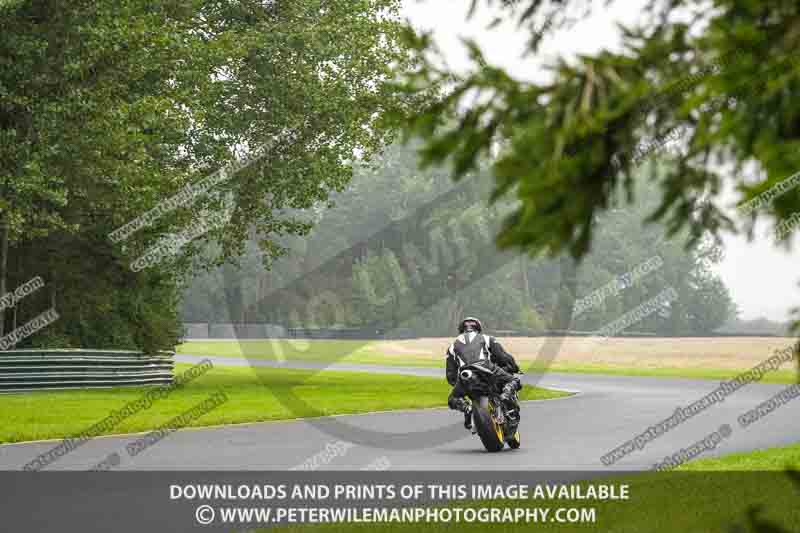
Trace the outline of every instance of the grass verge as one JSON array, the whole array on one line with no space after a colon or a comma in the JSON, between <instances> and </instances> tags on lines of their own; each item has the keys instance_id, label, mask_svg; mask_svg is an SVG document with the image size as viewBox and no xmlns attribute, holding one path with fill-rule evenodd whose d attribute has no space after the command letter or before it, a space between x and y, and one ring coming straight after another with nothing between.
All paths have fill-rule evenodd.
<instances>
[{"instance_id":1,"label":"grass verge","mask_svg":"<svg viewBox=\"0 0 800 533\"><path fill-rule=\"evenodd\" d=\"M800 483L793 483L784 473L701 473L673 472L622 477L592 482L599 483L629 484L630 499L622 501L529 500L525 501L501 500L453 504L461 507L532 508L549 509L545 523L486 523L392 524L382 523L360 524L336 524L321 526L300 525L260 531L339 533L360 532L380 533L391 532L472 533L484 532L493 529L505 532L574 532L641 533L647 532L714 533L746 532L789 533L800 531ZM555 518L559 508L594 509L595 522L579 523L557 522Z\"/></svg>"},{"instance_id":2,"label":"grass verge","mask_svg":"<svg viewBox=\"0 0 800 533\"><path fill-rule=\"evenodd\" d=\"M604 483L629 484L630 499L623 501L515 501L503 500L455 503L451 506L549 509L548 519L553 519L558 507L595 508L595 523L519 523L497 524L466 523L432 524L342 524L319 526L298 525L277 529L285 533L369 532L374 533L423 531L432 533L485 531L490 528L513 532L541 531L550 532L574 531L616 533L661 532L697 533L720 532L743 532L787 533L800 531L800 475L794 482L781 470L800 467L800 445L730 455L720 458L697 460L671 472L627 474L590 482L595 485Z\"/></svg>"},{"instance_id":3,"label":"grass verge","mask_svg":"<svg viewBox=\"0 0 800 533\"><path fill-rule=\"evenodd\" d=\"M681 466L678 470L683 471L777 471L789 468L800 469L800 443L785 447L730 454L717 458L709 458L692 461Z\"/></svg>"},{"instance_id":4,"label":"grass verge","mask_svg":"<svg viewBox=\"0 0 800 533\"><path fill-rule=\"evenodd\" d=\"M196 427L215 425L280 420L334 414L351 414L384 410L445 406L450 387L441 379L362 373L262 368L216 367L200 377L154 402L151 407L123 420L107 432L114 434L146 431L157 427L198 404L218 390L225 392L229 399L227 403L195 420L189 425ZM140 398L150 389L137 387L96 390L46 391L1 395L0 400L0 443L8 443L71 436L86 430L126 404ZM535 387L524 387L521 398L526 400L559 398L569 394ZM286 406L278 399L291 391L304 401L299 405ZM176 365L176 373L184 371L191 365Z\"/></svg>"},{"instance_id":5,"label":"grass verge","mask_svg":"<svg viewBox=\"0 0 800 533\"><path fill-rule=\"evenodd\" d=\"M339 363L374 364L378 365L441 368L444 364L443 357L439 360L433 360L430 356L410 353L401 355L388 355L380 353L367 341L341 340L295 340L276 343L264 340L228 341L207 342L201 341L190 341L177 347L178 353L206 356L231 357L245 357L255 359ZM520 360L520 366L528 372L554 372L672 378L707 379L716 381L730 379L747 369L681 368L675 367L653 368L642 368L606 365L596 365L572 362L555 362L548 367L532 365ZM799 380L795 370L779 370L765 374L760 383L788 384L795 383Z\"/></svg>"}]
</instances>

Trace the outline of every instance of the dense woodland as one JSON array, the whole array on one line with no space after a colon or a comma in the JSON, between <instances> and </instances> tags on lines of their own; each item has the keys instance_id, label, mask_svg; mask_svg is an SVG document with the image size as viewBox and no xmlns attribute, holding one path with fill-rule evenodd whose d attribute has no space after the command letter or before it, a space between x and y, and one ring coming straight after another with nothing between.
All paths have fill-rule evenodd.
<instances>
[{"instance_id":1,"label":"dense woodland","mask_svg":"<svg viewBox=\"0 0 800 533\"><path fill-rule=\"evenodd\" d=\"M493 241L499 225L512 206L502 202L488 206L488 179L479 173L454 185L441 167L418 171L417 146L392 146L370 164L359 169L347 190L332 198L334 206L313 212L314 228L307 237L284 240L287 254L265 270L259 249L252 242L242 262L242 271L226 266L195 279L184 293L183 316L185 322L273 323L291 327L374 327L383 330L409 328L418 335L450 335L459 317L468 314L481 316L493 330L543 331L554 326L560 292L567 290L561 282L561 259L533 258L517 252L498 252ZM708 240L687 251L680 240L667 241L658 225L642 226L642 222L657 200L653 189L646 189L635 206L616 209L600 217L595 249L578 268L576 290L571 299L583 298L653 257L660 257L664 265L634 280L570 322L569 329L590 332L600 328L670 286L680 297L629 329L667 335L712 333L736 313L727 289L711 269L721 251ZM398 220L408 226L391 241L369 237ZM303 290L316 296L327 290L330 298L301 298L296 280L309 281L314 288ZM488 257L502 257L490 271L483 267ZM333 258L341 254L347 258L337 269ZM285 286L300 302L287 301Z\"/></svg>"}]
</instances>

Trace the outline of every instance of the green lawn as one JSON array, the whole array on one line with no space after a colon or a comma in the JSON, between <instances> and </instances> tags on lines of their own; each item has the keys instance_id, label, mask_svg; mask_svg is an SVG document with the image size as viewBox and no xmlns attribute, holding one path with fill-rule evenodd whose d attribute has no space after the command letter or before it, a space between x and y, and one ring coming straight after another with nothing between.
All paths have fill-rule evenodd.
<instances>
[{"instance_id":1,"label":"green lawn","mask_svg":"<svg viewBox=\"0 0 800 533\"><path fill-rule=\"evenodd\" d=\"M629 474L591 481L595 484L604 483L629 484L630 500L622 501L489 501L454 504L459 506L486 507L543 507L551 509L551 517L557 507L596 508L596 522L592 524L563 524L556 523L520 524L351 524L316 526L295 526L278 529L286 533L368 532L373 533L396 532L482 532L493 529L505 532L559 532L568 531L618 533L678 532L683 533L717 533L761 531L765 533L800 532L800 481L794 483L783 472L763 472L767 470L782 470L788 466L800 467L800 443L791 447L731 455L718 459L707 459L695 461L675 471L658 473ZM757 506L763 508L755 519L784 529L753 529L747 511ZM730 470L730 472L709 472L714 470ZM744 529L732 529L735 524Z\"/></svg>"},{"instance_id":2,"label":"green lawn","mask_svg":"<svg viewBox=\"0 0 800 533\"><path fill-rule=\"evenodd\" d=\"M359 532L382 533L388 532L483 533L487 531L522 532L671 533L727 533L760 531L764 533L800 532L800 487L783 474L726 473L721 474L673 472L612 478L594 483L608 482L629 484L630 499L622 501L572 501L568 500L542 501L490 501L455 504L459 506L512 508L527 507L549 508L551 519L558 507L596 508L596 519L595 523L523 523L492 524L472 523L418 524L337 524L321 526L298 525L277 529L286 533L309 532L335 532L340 533ZM751 529L747 511L757 506L762 507L756 519L784 529ZM260 529L265 533L276 529Z\"/></svg>"},{"instance_id":3,"label":"green lawn","mask_svg":"<svg viewBox=\"0 0 800 533\"><path fill-rule=\"evenodd\" d=\"M376 351L371 341L351 340L306 340L301 339L272 341L266 340L239 340L207 342L203 341L190 341L176 347L177 353L200 355L211 355L225 357L244 357L257 359L299 361L356 363L369 364L383 364L395 366L423 366L428 367L441 366L443 361L438 363L431 360L430 356L422 354L405 354L401 356L389 356Z\"/></svg>"},{"instance_id":4,"label":"green lawn","mask_svg":"<svg viewBox=\"0 0 800 533\"><path fill-rule=\"evenodd\" d=\"M229 399L227 403L195 420L190 426L201 426L290 419L295 418L396 409L445 406L450 388L443 379L346 372L318 372L305 370L217 367L157 402L150 407L124 420L108 432L113 434L146 431L154 428L196 405L218 390L224 391ZM64 437L77 434L95 424L126 404L140 398L149 388L119 388L115 389L72 391L46 391L3 395L0 399L0 443ZM547 399L566 396L561 392L526 386L522 399ZM191 365L177 365L176 373L185 371ZM299 400L293 400L286 395L292 391Z\"/></svg>"},{"instance_id":5,"label":"green lawn","mask_svg":"<svg viewBox=\"0 0 800 533\"><path fill-rule=\"evenodd\" d=\"M706 368L661 368L609 367L597 365L576 364L572 363L562 364L556 363L548 367L531 367L525 371L530 372L544 371L557 372L636 376L649 377L672 378L705 379L714 381L727 380L735 377L747 369L738 370ZM758 383L785 384L798 383L798 373L793 370L779 370L765 374Z\"/></svg>"},{"instance_id":6,"label":"green lawn","mask_svg":"<svg viewBox=\"0 0 800 533\"><path fill-rule=\"evenodd\" d=\"M233 357L245 357L253 359L340 363L374 364L392 366L405 366L434 368L443 366L444 362L432 360L430 356L418 354L386 355L381 353L368 341L336 340L306 340L273 342L265 340L212 341L191 341L177 347L178 353L206 356ZM550 367L534 366L525 369L525 362L519 364L528 372L538 372L542 371L654 377L678 377L699 379L722 380L736 377L742 370L683 368L636 368L612 367L570 362L564 363L554 362ZM761 383L789 384L798 382L797 372L793 370L781 370L764 374Z\"/></svg>"},{"instance_id":7,"label":"green lawn","mask_svg":"<svg viewBox=\"0 0 800 533\"><path fill-rule=\"evenodd\" d=\"M720 458L711 458L696 460L681 466L678 470L687 471L768 471L783 470L788 467L800 469L800 443L786 447L725 455Z\"/></svg>"}]
</instances>

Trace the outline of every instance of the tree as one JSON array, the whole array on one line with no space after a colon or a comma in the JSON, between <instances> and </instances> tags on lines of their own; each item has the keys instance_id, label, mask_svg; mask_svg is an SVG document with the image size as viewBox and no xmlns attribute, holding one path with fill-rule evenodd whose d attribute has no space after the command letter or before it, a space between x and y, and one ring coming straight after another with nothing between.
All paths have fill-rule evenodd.
<instances>
[{"instance_id":1,"label":"tree","mask_svg":"<svg viewBox=\"0 0 800 533\"><path fill-rule=\"evenodd\" d=\"M634 202L639 188L634 171L644 155L677 130L684 132L685 152L672 155L672 162L660 176L661 200L650 214L650 220L664 222L671 237L688 227L688 245L698 242L707 232L718 238L721 231L750 231L757 218L768 218L779 226L800 209L800 187L783 183L780 194L747 212L744 222L726 217L718 203L723 181L732 181L740 194L738 206L753 201L800 170L800 112L795 102L800 83L800 35L796 31L800 8L795 1L714 0L710 3L683 0L649 5L649 16L637 27L624 29L625 53L604 52L554 64L554 80L545 84L520 82L503 69L489 64L476 43L469 43L474 69L463 77L438 66L429 35L408 31L407 40L419 53L420 67L406 74L404 88L409 94L440 89L440 98L419 111L410 122L401 121L409 135L417 135L426 142L422 153L427 163L451 162L456 177L466 174L499 145L500 153L492 163L495 199L510 194L518 200L517 208L508 216L498 241L502 246L521 247L536 254L569 251L576 259L586 256L595 236L597 213ZM574 0L559 2L524 1L503 3L507 16L534 27L536 19L545 19L544 31L531 38L529 53L535 53L542 38L569 24L564 14L581 3ZM748 163L756 163L762 177L751 183L743 171ZM717 162L732 162L735 171L723 174ZM688 22L678 16L684 11L696 13ZM794 232L783 233L785 243Z\"/></svg>"},{"instance_id":2,"label":"tree","mask_svg":"<svg viewBox=\"0 0 800 533\"><path fill-rule=\"evenodd\" d=\"M132 292L106 311L121 315L125 306L136 313L127 323L139 332L127 338L159 338L158 347L171 347L170 335L152 335L160 326L145 314L163 300L166 310L180 282L200 267L235 261L253 231L266 258L280 254L277 236L307 232L309 225L292 214L324 200L349 181L355 155L368 158L383 145L390 133L382 117L407 105L387 87L391 66L401 66L408 58L399 38L398 0L187 1L157 0L56 2L52 0L25 0L0 6L0 97L0 290L25 281L29 273L42 273L62 309L78 306L82 295L97 292L90 280L96 269L109 274L106 291ZM134 276L128 266L159 239L200 223L206 215L221 210L224 198L233 198L232 219L185 246L175 260ZM107 234L158 206L184 188L236 162L241 166L208 193L197 195L121 242L111 243ZM58 260L67 245L81 248L84 259L67 267ZM197 255L207 241L218 243L213 255ZM44 243L53 249L47 261L33 251ZM145 307L134 303L144 293L153 296ZM52 328L71 331L63 320ZM164 293L148 292L151 286L164 287Z\"/></svg>"}]
</instances>

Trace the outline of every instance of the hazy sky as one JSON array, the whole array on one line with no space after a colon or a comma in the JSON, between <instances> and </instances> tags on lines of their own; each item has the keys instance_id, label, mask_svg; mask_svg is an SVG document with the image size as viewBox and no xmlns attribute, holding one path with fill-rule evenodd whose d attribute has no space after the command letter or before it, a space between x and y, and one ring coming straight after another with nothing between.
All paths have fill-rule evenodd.
<instances>
[{"instance_id":1,"label":"hazy sky","mask_svg":"<svg viewBox=\"0 0 800 533\"><path fill-rule=\"evenodd\" d=\"M405 0L404 14L415 26L433 31L436 42L444 53L448 64L458 70L467 69L470 64L461 41L462 36L472 38L480 44L489 63L507 68L511 74L520 79L543 81L549 76L543 66L556 57L568 57L578 53L592 54L601 49L618 49L620 40L616 23L633 24L641 17L644 0L619 0L606 9L599 9L589 18L580 22L572 30L563 30L544 41L536 57L521 57L521 51L528 35L511 24L504 24L492 30L485 29L493 14L484 4L472 20L466 21L469 0ZM753 243L742 236L725 236L725 259L716 269L728 286L745 320L762 316L781 321L787 320L790 309L800 305L800 251L800 238L796 237L792 253L777 248L766 237L768 226L758 228ZM736 196L728 195L732 202Z\"/></svg>"}]
</instances>

